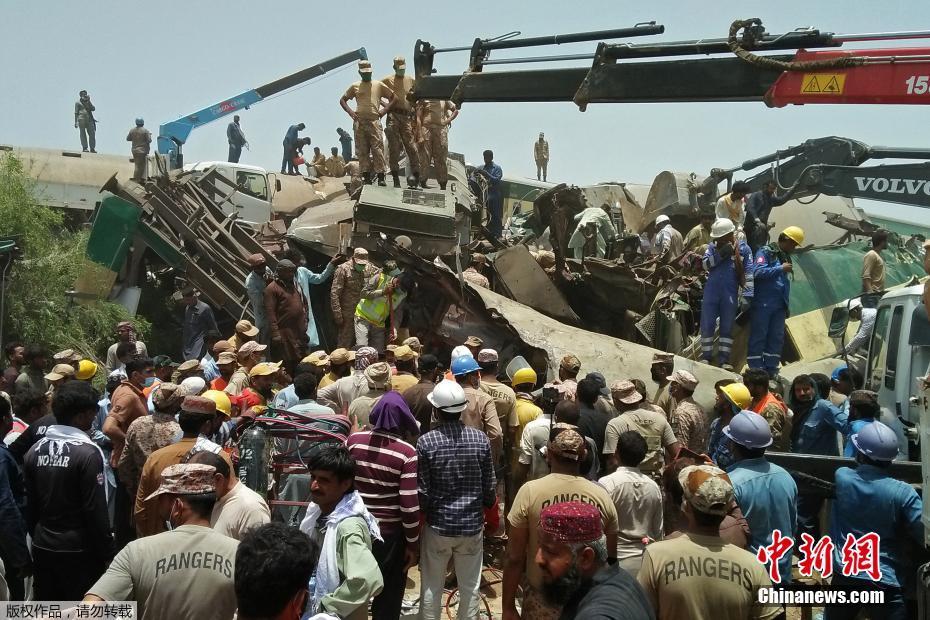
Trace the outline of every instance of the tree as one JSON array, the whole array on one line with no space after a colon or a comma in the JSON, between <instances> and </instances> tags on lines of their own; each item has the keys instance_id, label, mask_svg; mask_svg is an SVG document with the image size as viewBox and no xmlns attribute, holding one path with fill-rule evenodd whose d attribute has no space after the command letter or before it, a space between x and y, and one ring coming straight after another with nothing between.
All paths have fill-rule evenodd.
<instances>
[{"instance_id":1,"label":"tree","mask_svg":"<svg viewBox=\"0 0 930 620\"><path fill-rule=\"evenodd\" d=\"M68 295L82 269L88 236L86 231L66 230L62 211L37 204L35 184L24 171L22 164L13 154L0 158L0 236L17 236L24 253L23 258L13 263L7 275L5 340L19 339L28 343L40 343L54 351L72 348L92 359L104 359L107 347L113 342L116 322L131 319L143 334L149 325L143 320L132 316L121 305L101 300L94 300L78 303Z\"/></svg>"}]
</instances>

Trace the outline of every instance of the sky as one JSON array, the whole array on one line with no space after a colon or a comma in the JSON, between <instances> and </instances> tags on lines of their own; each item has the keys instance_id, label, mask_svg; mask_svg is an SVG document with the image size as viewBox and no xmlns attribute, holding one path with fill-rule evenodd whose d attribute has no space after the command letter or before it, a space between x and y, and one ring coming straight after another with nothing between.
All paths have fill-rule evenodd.
<instances>
[{"instance_id":1,"label":"sky","mask_svg":"<svg viewBox=\"0 0 930 620\"><path fill-rule=\"evenodd\" d=\"M377 2L330 3L227 0L221 3L169 0L154 2L33 0L2 3L0 18L0 143L24 147L79 148L72 109L79 90L88 89L96 106L98 152L129 154L125 135L139 115L156 135L158 125L358 47L366 47L377 77L388 75L394 55L406 55L411 70L416 39L428 40L437 47L468 46L473 40L518 31L525 37L625 27L652 19L665 26L665 35L635 39L633 43L725 37L733 19L761 16L770 34L807 26L841 34L930 28L930 4L926 0L731 2L702 3L685 0L650 2L532 0L477 4L461 2ZM593 104L582 114L573 103L466 103L449 134L450 148L475 163L489 147L507 175L536 176L531 146L541 130L550 144L549 180L582 185L608 179L648 185L661 170L706 173L828 134L850 137L872 145L914 147L930 144L930 124L925 106L814 105L769 109L762 103ZM357 74L352 66L242 111L242 125L251 146L240 161L278 170L282 138L289 124L306 122L312 142L326 152L338 143L335 128L352 124L337 102ZM186 161L226 159L225 119L195 130L184 149ZM594 53L596 41L548 48L505 50L492 57ZM467 52L437 55L439 74L460 74L467 68ZM927 217L921 210L872 202L866 208L895 217ZM930 40L887 44L891 46L930 45ZM585 66L585 61L557 66Z\"/></svg>"}]
</instances>

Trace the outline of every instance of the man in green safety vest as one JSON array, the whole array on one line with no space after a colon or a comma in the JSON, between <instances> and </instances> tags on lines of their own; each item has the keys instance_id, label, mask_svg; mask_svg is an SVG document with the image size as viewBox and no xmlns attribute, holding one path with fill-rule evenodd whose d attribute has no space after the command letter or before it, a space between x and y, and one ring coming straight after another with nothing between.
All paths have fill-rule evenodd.
<instances>
[{"instance_id":1,"label":"man in green safety vest","mask_svg":"<svg viewBox=\"0 0 930 620\"><path fill-rule=\"evenodd\" d=\"M363 288L360 301L356 307L354 323L357 346L371 346L379 352L384 351L387 338L387 324L407 295L406 291L401 287L399 278L402 272L395 261L386 261L381 272L370 279Z\"/></svg>"}]
</instances>

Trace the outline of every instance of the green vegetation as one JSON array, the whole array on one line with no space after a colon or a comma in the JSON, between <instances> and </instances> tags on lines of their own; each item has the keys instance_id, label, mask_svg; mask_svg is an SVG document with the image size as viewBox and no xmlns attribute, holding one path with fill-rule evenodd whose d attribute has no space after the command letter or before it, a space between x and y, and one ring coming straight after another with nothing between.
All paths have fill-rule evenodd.
<instances>
[{"instance_id":1,"label":"green vegetation","mask_svg":"<svg viewBox=\"0 0 930 620\"><path fill-rule=\"evenodd\" d=\"M103 301L77 302L68 295L82 269L88 235L86 231L67 230L63 212L36 204L34 183L24 172L22 163L11 154L0 158L0 236L17 236L24 251L23 259L14 262L8 273L4 341L18 339L28 343L39 343L48 347L51 352L72 348L91 358L101 359L114 339L114 329L117 322L132 319L142 334L148 331L148 323L137 317L132 317L121 305Z\"/></svg>"}]
</instances>

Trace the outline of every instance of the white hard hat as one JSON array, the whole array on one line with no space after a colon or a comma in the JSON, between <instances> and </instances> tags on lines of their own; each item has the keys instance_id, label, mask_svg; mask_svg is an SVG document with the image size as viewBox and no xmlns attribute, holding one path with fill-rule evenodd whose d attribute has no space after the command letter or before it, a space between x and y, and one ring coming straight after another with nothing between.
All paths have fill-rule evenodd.
<instances>
[{"instance_id":1,"label":"white hard hat","mask_svg":"<svg viewBox=\"0 0 930 620\"><path fill-rule=\"evenodd\" d=\"M463 345L459 345L452 349L451 359L455 359L461 357L473 357L471 350L467 347Z\"/></svg>"},{"instance_id":2,"label":"white hard hat","mask_svg":"<svg viewBox=\"0 0 930 620\"><path fill-rule=\"evenodd\" d=\"M735 231L736 229L735 225L730 219L724 218L720 218L715 220L712 226L710 235L712 239L719 239Z\"/></svg>"},{"instance_id":3,"label":"white hard hat","mask_svg":"<svg viewBox=\"0 0 930 620\"><path fill-rule=\"evenodd\" d=\"M446 380L442 380L427 397L427 400L436 408L449 413L458 413L464 411L467 406L467 400L463 389L457 382Z\"/></svg>"},{"instance_id":4,"label":"white hard hat","mask_svg":"<svg viewBox=\"0 0 930 620\"><path fill-rule=\"evenodd\" d=\"M668 216L663 214L657 217L655 221L656 225L661 225L669 222L670 220Z\"/></svg>"},{"instance_id":5,"label":"white hard hat","mask_svg":"<svg viewBox=\"0 0 930 620\"><path fill-rule=\"evenodd\" d=\"M741 446L751 449L766 448L774 442L769 425L765 418L755 412L743 410L733 417L730 423L722 431L725 436Z\"/></svg>"},{"instance_id":6,"label":"white hard hat","mask_svg":"<svg viewBox=\"0 0 930 620\"><path fill-rule=\"evenodd\" d=\"M857 308L861 308L862 304L861 299L857 297L849 301L848 308L850 311Z\"/></svg>"}]
</instances>

